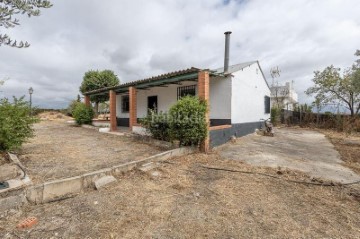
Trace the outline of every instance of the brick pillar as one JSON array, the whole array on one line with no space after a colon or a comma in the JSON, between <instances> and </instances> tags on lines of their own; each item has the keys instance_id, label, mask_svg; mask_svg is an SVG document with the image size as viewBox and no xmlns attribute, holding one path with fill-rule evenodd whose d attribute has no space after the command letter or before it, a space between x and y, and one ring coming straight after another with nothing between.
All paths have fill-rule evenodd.
<instances>
[{"instance_id":1,"label":"brick pillar","mask_svg":"<svg viewBox=\"0 0 360 239\"><path fill-rule=\"evenodd\" d=\"M109 107L110 111L110 131L117 131L117 127L116 112L116 95L115 91L111 90L109 91L110 105Z\"/></svg>"},{"instance_id":2,"label":"brick pillar","mask_svg":"<svg viewBox=\"0 0 360 239\"><path fill-rule=\"evenodd\" d=\"M130 130L132 130L132 127L137 124L137 95L136 88L134 87L129 87L129 123Z\"/></svg>"},{"instance_id":3,"label":"brick pillar","mask_svg":"<svg viewBox=\"0 0 360 239\"><path fill-rule=\"evenodd\" d=\"M200 148L201 151L206 153L209 152L210 148L209 127L210 129L209 110L209 93L210 95L209 89L210 91L209 84L209 72L207 71L202 71L198 73L198 94L199 98L204 100L206 101L208 106L208 110L206 114L206 120L208 127L208 134L205 140L201 143Z\"/></svg>"},{"instance_id":4,"label":"brick pillar","mask_svg":"<svg viewBox=\"0 0 360 239\"><path fill-rule=\"evenodd\" d=\"M91 102L90 104L90 96L89 95L85 95L84 98L84 103L86 106L90 106Z\"/></svg>"}]
</instances>

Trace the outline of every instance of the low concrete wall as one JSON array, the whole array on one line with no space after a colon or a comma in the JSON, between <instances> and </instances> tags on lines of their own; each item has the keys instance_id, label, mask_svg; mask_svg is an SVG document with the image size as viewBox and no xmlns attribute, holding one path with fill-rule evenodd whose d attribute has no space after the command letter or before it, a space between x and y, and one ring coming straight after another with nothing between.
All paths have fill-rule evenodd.
<instances>
[{"instance_id":1,"label":"low concrete wall","mask_svg":"<svg viewBox=\"0 0 360 239\"><path fill-rule=\"evenodd\" d=\"M233 136L238 137L244 136L248 134L254 133L256 129L260 128L261 122L250 122L248 123L244 123L234 124L233 123L231 128L220 129L216 130L211 130L210 133L210 143L211 147L215 147L224 144L230 140L232 135Z\"/></svg>"},{"instance_id":2,"label":"low concrete wall","mask_svg":"<svg viewBox=\"0 0 360 239\"><path fill-rule=\"evenodd\" d=\"M133 169L140 166L145 163L150 162L167 160L173 157L187 155L196 152L198 148L187 147L183 147L167 151L144 159L131 162L111 167L74 177L47 182L43 184L30 187L26 190L26 197L28 201L36 204L49 202L58 200L73 196L82 192L87 188L91 188L94 187L94 181L101 177L108 175L116 176Z\"/></svg>"}]
</instances>

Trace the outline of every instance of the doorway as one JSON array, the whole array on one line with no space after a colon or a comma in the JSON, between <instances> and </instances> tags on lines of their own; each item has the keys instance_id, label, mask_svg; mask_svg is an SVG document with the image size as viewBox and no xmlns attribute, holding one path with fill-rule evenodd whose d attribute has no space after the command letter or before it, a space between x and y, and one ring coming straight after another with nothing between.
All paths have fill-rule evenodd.
<instances>
[{"instance_id":1,"label":"doorway","mask_svg":"<svg viewBox=\"0 0 360 239\"><path fill-rule=\"evenodd\" d=\"M157 112L158 106L158 101L157 96L149 96L148 99L148 110L152 110L156 112Z\"/></svg>"}]
</instances>

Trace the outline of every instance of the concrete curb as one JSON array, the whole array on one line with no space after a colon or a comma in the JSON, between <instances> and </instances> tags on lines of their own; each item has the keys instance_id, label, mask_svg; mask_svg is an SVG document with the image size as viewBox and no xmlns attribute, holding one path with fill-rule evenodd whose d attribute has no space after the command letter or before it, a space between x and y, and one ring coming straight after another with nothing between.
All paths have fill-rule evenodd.
<instances>
[{"instance_id":1,"label":"concrete curb","mask_svg":"<svg viewBox=\"0 0 360 239\"><path fill-rule=\"evenodd\" d=\"M83 192L86 188L94 188L94 182L98 179L105 176L116 176L140 166L145 163L159 161L163 161L177 156L181 156L197 152L198 148L187 147L183 147L164 152L144 159L131 162L107 168L84 174L79 176L56 180L37 185L27 188L26 193L26 197L29 202L37 204L50 202L59 200L74 196L78 194Z\"/></svg>"}]
</instances>

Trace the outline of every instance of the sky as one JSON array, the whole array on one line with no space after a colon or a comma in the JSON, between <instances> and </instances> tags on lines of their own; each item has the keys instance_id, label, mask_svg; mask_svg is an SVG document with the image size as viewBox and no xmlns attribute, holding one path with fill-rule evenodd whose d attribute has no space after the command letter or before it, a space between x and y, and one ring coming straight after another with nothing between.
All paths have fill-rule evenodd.
<instances>
[{"instance_id":1,"label":"sky","mask_svg":"<svg viewBox=\"0 0 360 239\"><path fill-rule=\"evenodd\" d=\"M313 100L303 92L312 85L313 72L324 68L332 64L343 69L350 66L356 59L354 55L356 49L360 49L360 0L294 0L290 1L270 0L136 0L129 1L119 0L52 0L53 7L42 11L41 16L28 18L24 16L18 16L21 25L11 29L0 28L0 33L5 33L18 40L27 40L32 46L23 50L0 45L0 79L6 79L5 84L0 87L0 97L27 96L29 87L33 87L33 105L45 108L66 108L71 100L76 99L85 71L109 69L114 71L122 83L149 77L168 72L193 67L214 69L223 66L224 50L224 31L232 31L230 43L230 64L258 60L270 85L271 83L270 68L278 66L282 72L276 80L281 84L288 81L293 81L301 103L309 103Z\"/></svg>"}]
</instances>

